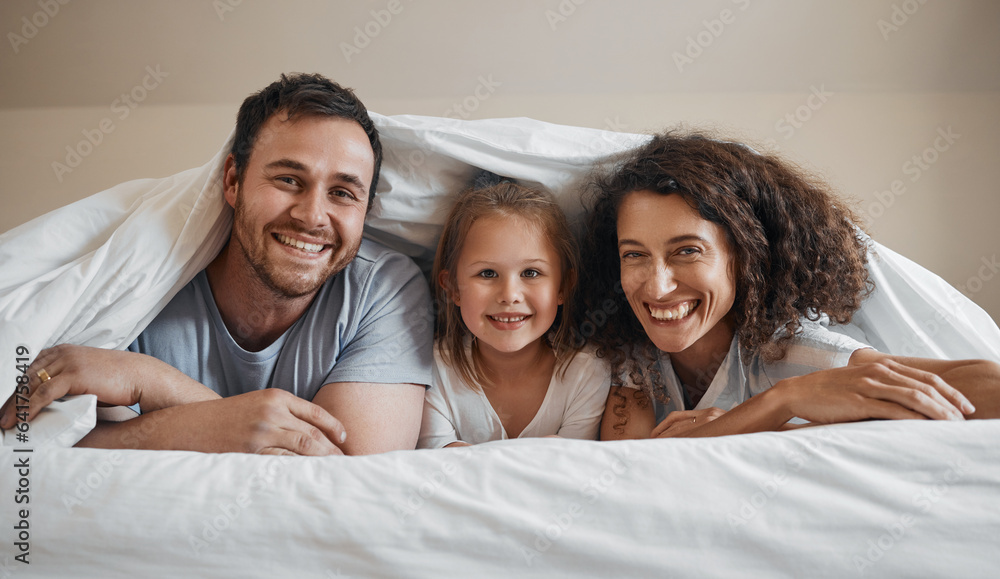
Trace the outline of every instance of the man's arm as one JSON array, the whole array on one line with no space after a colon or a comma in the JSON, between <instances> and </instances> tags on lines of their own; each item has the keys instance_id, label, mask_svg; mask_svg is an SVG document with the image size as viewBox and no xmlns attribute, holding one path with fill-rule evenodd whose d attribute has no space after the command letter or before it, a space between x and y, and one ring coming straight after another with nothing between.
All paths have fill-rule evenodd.
<instances>
[{"instance_id":1,"label":"man's arm","mask_svg":"<svg viewBox=\"0 0 1000 579\"><path fill-rule=\"evenodd\" d=\"M187 403L218 399L218 394L167 364L150 356L138 353L65 344L42 350L25 373L29 377L27 397L29 401L26 419L30 420L53 401L65 396L93 394L102 405L127 406L139 404L144 411L152 411ZM0 427L9 428L16 422L11 401L7 402L0 423Z\"/></svg>"},{"instance_id":2,"label":"man's arm","mask_svg":"<svg viewBox=\"0 0 1000 579\"><path fill-rule=\"evenodd\" d=\"M235 396L175 406L142 415L128 421L117 423L102 422L76 445L83 447L143 449L158 450L188 450L204 452L238 452L264 454L330 455L343 453L337 445L342 445L347 435L343 425L321 407L279 389L265 389Z\"/></svg>"},{"instance_id":3,"label":"man's arm","mask_svg":"<svg viewBox=\"0 0 1000 579\"><path fill-rule=\"evenodd\" d=\"M869 349L855 351L851 357L850 364L855 365L878 362L884 360L892 360L916 370L935 375L943 381L963 394L975 408L975 412L966 414L966 418L1000 418L1000 363L983 360L942 360L894 356Z\"/></svg>"},{"instance_id":4,"label":"man's arm","mask_svg":"<svg viewBox=\"0 0 1000 579\"><path fill-rule=\"evenodd\" d=\"M415 448L419 436L425 389L424 385L343 382L328 384L321 388L312 401L340 420L348 434L347 440L339 446L347 455L360 455Z\"/></svg>"},{"instance_id":5,"label":"man's arm","mask_svg":"<svg viewBox=\"0 0 1000 579\"><path fill-rule=\"evenodd\" d=\"M141 416L120 423L100 422L77 445L90 447L321 455L342 454L339 446L346 436L343 425L321 407L280 390L268 389L223 399L218 394L162 361L143 354L70 345L62 345L42 351L29 368L29 420L52 401L66 395L93 394L101 403L125 406L140 404L144 412ZM9 402L0 424L8 429L17 419Z\"/></svg>"}]
</instances>

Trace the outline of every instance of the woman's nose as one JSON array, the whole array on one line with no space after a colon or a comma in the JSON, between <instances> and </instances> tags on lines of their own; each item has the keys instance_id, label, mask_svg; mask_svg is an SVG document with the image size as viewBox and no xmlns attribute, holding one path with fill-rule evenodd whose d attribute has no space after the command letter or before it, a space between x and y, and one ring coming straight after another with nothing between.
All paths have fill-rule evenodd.
<instances>
[{"instance_id":1,"label":"woman's nose","mask_svg":"<svg viewBox=\"0 0 1000 579\"><path fill-rule=\"evenodd\" d=\"M676 280L674 276L674 273L670 267L658 266L654 268L650 282L652 288L657 298L665 296L673 291L677 286Z\"/></svg>"}]
</instances>

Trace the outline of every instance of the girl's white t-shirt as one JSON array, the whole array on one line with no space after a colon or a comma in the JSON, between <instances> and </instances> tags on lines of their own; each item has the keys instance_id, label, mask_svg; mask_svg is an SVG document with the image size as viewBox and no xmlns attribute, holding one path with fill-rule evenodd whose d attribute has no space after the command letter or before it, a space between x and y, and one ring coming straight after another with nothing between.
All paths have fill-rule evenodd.
<instances>
[{"instance_id":1,"label":"girl's white t-shirt","mask_svg":"<svg viewBox=\"0 0 1000 579\"><path fill-rule=\"evenodd\" d=\"M556 435L567 438L597 440L610 384L609 367L591 352L584 351L576 354L568 364L565 373L554 372L545 396L535 416L516 438ZM435 346L433 383L426 393L418 448L441 448L453 442L461 441L471 444L508 439L500 418L483 392L466 384L457 370L444 364L440 350Z\"/></svg>"}]
</instances>

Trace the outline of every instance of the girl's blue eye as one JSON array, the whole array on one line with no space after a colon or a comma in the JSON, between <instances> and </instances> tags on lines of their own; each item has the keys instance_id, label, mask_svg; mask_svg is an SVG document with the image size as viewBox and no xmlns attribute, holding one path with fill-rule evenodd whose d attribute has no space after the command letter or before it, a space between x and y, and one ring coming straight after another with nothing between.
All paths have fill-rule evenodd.
<instances>
[{"instance_id":1,"label":"girl's blue eye","mask_svg":"<svg viewBox=\"0 0 1000 579\"><path fill-rule=\"evenodd\" d=\"M487 269L482 271L478 274L480 277L487 278L493 278L498 277L498 274L493 270L491 269Z\"/></svg>"},{"instance_id":2,"label":"girl's blue eye","mask_svg":"<svg viewBox=\"0 0 1000 579\"><path fill-rule=\"evenodd\" d=\"M537 270L533 269L529 269L522 272L522 276L525 277L530 278L534 278L539 276L542 274Z\"/></svg>"}]
</instances>

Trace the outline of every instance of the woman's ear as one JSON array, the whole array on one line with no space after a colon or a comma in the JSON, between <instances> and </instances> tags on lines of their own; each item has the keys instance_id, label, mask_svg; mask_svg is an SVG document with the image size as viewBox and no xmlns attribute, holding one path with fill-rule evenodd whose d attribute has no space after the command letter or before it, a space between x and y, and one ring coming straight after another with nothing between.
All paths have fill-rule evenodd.
<instances>
[{"instance_id":1,"label":"woman's ear","mask_svg":"<svg viewBox=\"0 0 1000 579\"><path fill-rule=\"evenodd\" d=\"M223 189L224 197L229 205L234 208L238 191L238 181L234 158L233 154L229 154L226 159L224 167L223 180Z\"/></svg>"},{"instance_id":2,"label":"woman's ear","mask_svg":"<svg viewBox=\"0 0 1000 579\"><path fill-rule=\"evenodd\" d=\"M454 288L450 278L449 270L443 270L439 272L437 281L439 285L445 292L448 297L456 306L460 307L460 297L458 291Z\"/></svg>"}]
</instances>

